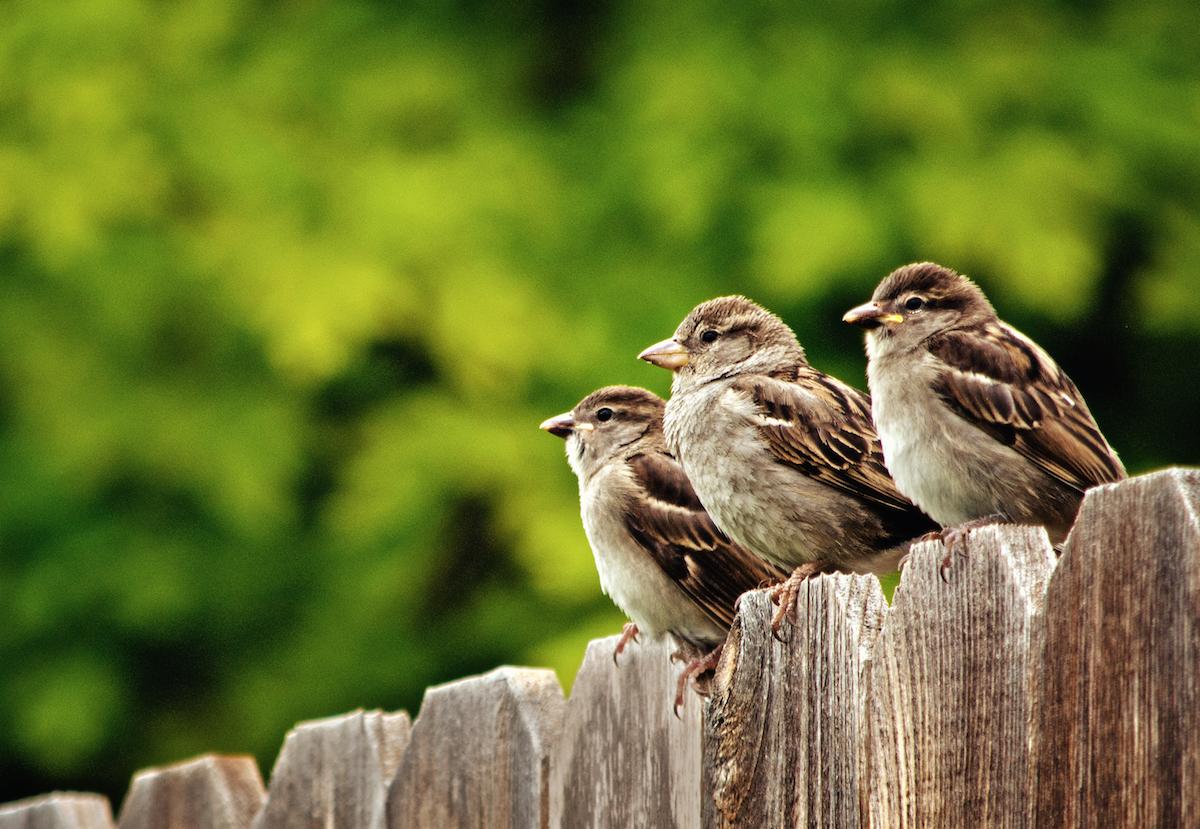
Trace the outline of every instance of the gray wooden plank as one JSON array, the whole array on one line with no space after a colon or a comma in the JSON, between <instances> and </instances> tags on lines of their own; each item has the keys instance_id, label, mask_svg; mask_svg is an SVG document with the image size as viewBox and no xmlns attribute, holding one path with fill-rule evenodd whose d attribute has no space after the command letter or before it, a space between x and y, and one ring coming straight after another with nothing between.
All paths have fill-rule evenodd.
<instances>
[{"instance_id":1,"label":"gray wooden plank","mask_svg":"<svg viewBox=\"0 0 1200 829\"><path fill-rule=\"evenodd\" d=\"M264 799L263 783L256 762L249 756L206 755L198 758L166 766L144 770L136 773L118 819L118 829L237 829L250 826Z\"/></svg>"},{"instance_id":2,"label":"gray wooden plank","mask_svg":"<svg viewBox=\"0 0 1200 829\"><path fill-rule=\"evenodd\" d=\"M689 690L678 719L672 711L680 665L669 660L674 647L668 639L629 644L616 666L611 658L618 636L591 641L572 688L551 775L551 825L568 829L591 827L700 827L701 744L703 700Z\"/></svg>"},{"instance_id":3,"label":"gray wooden plank","mask_svg":"<svg viewBox=\"0 0 1200 829\"><path fill-rule=\"evenodd\" d=\"M1045 621L1045 663L1038 715L1037 754L1037 811L1039 826L1150 827L1200 827L1200 475L1200 471L1174 469L1096 488L1088 493L1049 588Z\"/></svg>"},{"instance_id":4,"label":"gray wooden plank","mask_svg":"<svg viewBox=\"0 0 1200 829\"><path fill-rule=\"evenodd\" d=\"M70 792L56 792L49 794L0 805L0 829L113 829L113 820L108 799L98 794Z\"/></svg>"},{"instance_id":5,"label":"gray wooden plank","mask_svg":"<svg viewBox=\"0 0 1200 829\"><path fill-rule=\"evenodd\" d=\"M867 694L869 794L865 803L873 827L1016 827L1028 825L1032 769L1029 746L1035 675L1040 657L1036 625L1044 606L1046 586L1055 563L1053 550L1043 528L994 526L973 530L959 548L967 557L956 556L944 582L937 572L945 551L940 541L916 544L878 639L867 674Z\"/></svg>"},{"instance_id":6,"label":"gray wooden plank","mask_svg":"<svg viewBox=\"0 0 1200 829\"><path fill-rule=\"evenodd\" d=\"M565 705L560 686L552 671L504 667L486 674L427 689L417 720L388 794L388 826L395 827L475 827L482 829L506 829L510 827L543 827L549 825L549 780L552 749L558 738Z\"/></svg>"},{"instance_id":7,"label":"gray wooden plank","mask_svg":"<svg viewBox=\"0 0 1200 829\"><path fill-rule=\"evenodd\" d=\"M829 575L811 579L801 587L792 624L786 623L780 633L786 644L772 638L769 626L774 607L763 590L744 595L718 670L706 719L704 742L705 791L712 794L703 800L705 826L744 827L806 826L859 827L861 778L860 759L863 741L861 673L887 608L875 576Z\"/></svg>"},{"instance_id":8,"label":"gray wooden plank","mask_svg":"<svg viewBox=\"0 0 1200 829\"><path fill-rule=\"evenodd\" d=\"M253 824L254 829L288 829L292 827L309 827L327 829L382 829L386 824L387 790L409 738L411 724L406 713L388 714L358 710L349 714L300 724L288 733L273 770L266 802Z\"/></svg>"}]
</instances>

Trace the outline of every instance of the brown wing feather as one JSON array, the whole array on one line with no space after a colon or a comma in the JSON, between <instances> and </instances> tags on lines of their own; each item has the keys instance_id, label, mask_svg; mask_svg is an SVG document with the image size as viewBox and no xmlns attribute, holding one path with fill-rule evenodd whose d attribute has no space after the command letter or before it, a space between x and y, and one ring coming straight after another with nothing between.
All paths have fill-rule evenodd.
<instances>
[{"instance_id":1,"label":"brown wing feather","mask_svg":"<svg viewBox=\"0 0 1200 829\"><path fill-rule=\"evenodd\" d=\"M934 390L956 413L1029 459L1046 473L1081 492L1098 484L1125 478L1124 467L1102 435L1076 386L1045 352L1010 326L996 322L970 330L949 332L931 340L928 349L948 366L934 383Z\"/></svg>"},{"instance_id":2,"label":"brown wing feather","mask_svg":"<svg viewBox=\"0 0 1200 829\"><path fill-rule=\"evenodd\" d=\"M680 465L669 454L657 452L636 455L628 460L629 466L645 497L630 499L625 512L625 522L635 540L650 553L659 565L712 620L726 627L732 624L734 604L738 596L764 582L783 579L786 573L743 549L724 535L701 505Z\"/></svg>"},{"instance_id":3,"label":"brown wing feather","mask_svg":"<svg viewBox=\"0 0 1200 829\"><path fill-rule=\"evenodd\" d=\"M735 384L734 388L750 397L763 419L758 428L775 458L836 489L893 510L921 514L897 489L885 467L880 442L871 420L869 397L827 375L812 371L795 375L795 379L780 377L755 377Z\"/></svg>"}]
</instances>

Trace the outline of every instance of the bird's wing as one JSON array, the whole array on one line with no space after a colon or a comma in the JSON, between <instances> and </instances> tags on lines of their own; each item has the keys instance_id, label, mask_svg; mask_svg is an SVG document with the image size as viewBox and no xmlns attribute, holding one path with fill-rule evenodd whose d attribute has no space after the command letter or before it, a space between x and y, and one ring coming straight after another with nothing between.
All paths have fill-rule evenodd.
<instances>
[{"instance_id":1,"label":"bird's wing","mask_svg":"<svg viewBox=\"0 0 1200 829\"><path fill-rule=\"evenodd\" d=\"M942 364L932 388L960 416L1029 459L1036 466L1064 484L1081 492L1092 486L1125 478L1125 471L1118 457L1107 443L1073 382L1041 348L1005 323L990 323L973 329L949 332L929 340L928 349Z\"/></svg>"},{"instance_id":2,"label":"bird's wing","mask_svg":"<svg viewBox=\"0 0 1200 829\"><path fill-rule=\"evenodd\" d=\"M752 404L755 424L775 460L835 489L893 511L921 513L897 489L884 464L880 442L871 418L869 398L861 392L817 371L799 368L776 376L757 375L738 380L733 385L734 392L745 395ZM916 528L915 535L933 527Z\"/></svg>"},{"instance_id":3,"label":"bird's wing","mask_svg":"<svg viewBox=\"0 0 1200 829\"><path fill-rule=\"evenodd\" d=\"M624 519L631 535L655 560L669 577L714 621L726 627L732 624L734 603L739 595L768 581L776 581L785 577L785 572L751 554L724 535L701 505L680 465L673 457L662 452L649 452L636 455L628 460L629 467L643 494L626 500Z\"/></svg>"}]
</instances>

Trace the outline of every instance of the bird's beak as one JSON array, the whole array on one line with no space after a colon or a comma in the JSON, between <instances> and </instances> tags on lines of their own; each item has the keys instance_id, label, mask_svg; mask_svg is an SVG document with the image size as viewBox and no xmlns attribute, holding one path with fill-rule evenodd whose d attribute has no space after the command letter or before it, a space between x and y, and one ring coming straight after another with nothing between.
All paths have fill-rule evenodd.
<instances>
[{"instance_id":1,"label":"bird's beak","mask_svg":"<svg viewBox=\"0 0 1200 829\"><path fill-rule=\"evenodd\" d=\"M637 357L659 367L673 371L676 371L688 365L690 354L687 348L673 339L668 339L650 346L642 351Z\"/></svg>"},{"instance_id":2,"label":"bird's beak","mask_svg":"<svg viewBox=\"0 0 1200 829\"><path fill-rule=\"evenodd\" d=\"M586 422L576 423L571 412L567 412L547 419L540 424L539 428L561 438L566 438L575 431L590 431L594 428L592 424Z\"/></svg>"},{"instance_id":3,"label":"bird's beak","mask_svg":"<svg viewBox=\"0 0 1200 829\"><path fill-rule=\"evenodd\" d=\"M873 329L885 324L900 324L904 322L904 315L891 311L885 311L872 301L852 309L843 316L843 322L850 324L857 325L867 329Z\"/></svg>"},{"instance_id":4,"label":"bird's beak","mask_svg":"<svg viewBox=\"0 0 1200 829\"><path fill-rule=\"evenodd\" d=\"M561 438L565 438L571 434L575 427L574 419L572 413L564 413L544 420L539 426L539 428Z\"/></svg>"}]
</instances>

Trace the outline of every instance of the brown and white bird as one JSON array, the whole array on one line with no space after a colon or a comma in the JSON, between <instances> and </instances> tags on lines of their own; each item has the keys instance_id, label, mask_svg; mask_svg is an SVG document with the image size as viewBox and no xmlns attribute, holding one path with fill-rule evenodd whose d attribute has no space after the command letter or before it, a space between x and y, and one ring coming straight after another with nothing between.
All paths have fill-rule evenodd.
<instances>
[{"instance_id":1,"label":"brown and white bird","mask_svg":"<svg viewBox=\"0 0 1200 829\"><path fill-rule=\"evenodd\" d=\"M543 421L540 428L565 439L567 460L578 478L583 525L594 555L602 589L631 620L613 658L638 631L654 637L667 633L696 653L709 656L691 662L680 679L677 707L688 676L714 667L734 615L734 606L739 595L764 583L781 581L787 574L763 562L731 541L705 512L682 468L667 448L661 427L665 401L645 389L612 385L589 394L569 412Z\"/></svg>"},{"instance_id":2,"label":"brown and white bird","mask_svg":"<svg viewBox=\"0 0 1200 829\"><path fill-rule=\"evenodd\" d=\"M674 372L671 397L666 406L663 425L668 444L682 464L702 502L722 531L763 559L796 571L780 595L780 611L773 622L776 628L792 602L801 579L826 569L878 573L894 571L910 540L936 528L935 524L898 491L886 470L867 395L812 367L794 333L781 319L743 296L725 296L700 304L682 321L672 338L649 347L639 357Z\"/></svg>"},{"instance_id":3,"label":"brown and white bird","mask_svg":"<svg viewBox=\"0 0 1200 829\"><path fill-rule=\"evenodd\" d=\"M1121 462L1100 431L1076 385L1041 347L1000 319L977 284L944 266L925 262L900 267L879 283L870 302L846 313L844 321L867 328L868 379L873 401L873 416L881 438L887 466L901 491L939 522L956 533L995 521L1044 525L1055 545L1064 541L1087 488L1126 477Z\"/></svg>"}]
</instances>

